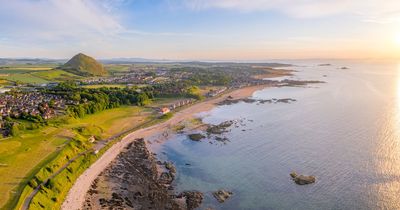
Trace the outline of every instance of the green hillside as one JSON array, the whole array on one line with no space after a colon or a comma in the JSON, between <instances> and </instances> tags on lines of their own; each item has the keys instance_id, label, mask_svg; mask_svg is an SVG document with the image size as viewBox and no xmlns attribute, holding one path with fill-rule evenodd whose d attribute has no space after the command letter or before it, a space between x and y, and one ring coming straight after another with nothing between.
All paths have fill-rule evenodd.
<instances>
[{"instance_id":1,"label":"green hillside","mask_svg":"<svg viewBox=\"0 0 400 210\"><path fill-rule=\"evenodd\" d=\"M79 53L73 57L66 63L62 66L60 68L71 73L82 76L103 76L107 74L107 72L104 68L102 64L98 62L93 58L89 56Z\"/></svg>"}]
</instances>

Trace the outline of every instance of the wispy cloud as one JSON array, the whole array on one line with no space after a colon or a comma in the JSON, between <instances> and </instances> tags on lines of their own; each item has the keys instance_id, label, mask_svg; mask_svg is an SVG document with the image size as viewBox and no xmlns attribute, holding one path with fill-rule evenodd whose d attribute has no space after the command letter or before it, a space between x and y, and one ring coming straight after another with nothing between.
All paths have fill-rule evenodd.
<instances>
[{"instance_id":1,"label":"wispy cloud","mask_svg":"<svg viewBox=\"0 0 400 210\"><path fill-rule=\"evenodd\" d=\"M117 20L107 9L103 4L97 4L103 1L87 0L20 0L16 1L0 0L0 17L2 24L0 31L4 34L11 34L15 37L21 37L28 40L30 37L50 40L59 38L63 39L68 38L77 38L78 36L87 37L95 35L109 35L119 31L122 27Z\"/></svg>"},{"instance_id":2,"label":"wispy cloud","mask_svg":"<svg viewBox=\"0 0 400 210\"><path fill-rule=\"evenodd\" d=\"M194 10L202 10L215 8L222 9L233 10L243 12L266 11L277 11L292 17L303 18L311 18L342 14L352 14L361 16L362 20L366 20L383 23L394 22L398 22L400 18L400 2L397 0L386 0L383 2L380 0L250 0L252 1L244 0L171 0L169 1L176 5L183 5L187 8Z\"/></svg>"}]
</instances>

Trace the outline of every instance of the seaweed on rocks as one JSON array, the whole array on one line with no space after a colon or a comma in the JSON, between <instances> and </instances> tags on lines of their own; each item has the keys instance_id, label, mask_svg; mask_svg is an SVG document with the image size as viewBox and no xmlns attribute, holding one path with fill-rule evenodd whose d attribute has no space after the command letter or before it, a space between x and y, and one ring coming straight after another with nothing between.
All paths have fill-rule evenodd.
<instances>
[{"instance_id":1,"label":"seaweed on rocks","mask_svg":"<svg viewBox=\"0 0 400 210\"><path fill-rule=\"evenodd\" d=\"M190 140L195 141L200 141L205 138L207 137L199 133L194 133L196 134L189 134L188 136Z\"/></svg>"},{"instance_id":2,"label":"seaweed on rocks","mask_svg":"<svg viewBox=\"0 0 400 210\"><path fill-rule=\"evenodd\" d=\"M160 209L173 210L184 209L175 198L175 194L171 192L170 184L176 171L171 163L165 163L166 168L169 168L168 172L163 172L160 177L158 176L157 161L153 154L149 152L143 139L137 139L126 147L124 151L107 167L93 183L91 188L85 199L85 203L82 209ZM162 180L168 180L167 184ZM102 187L98 187L101 183Z\"/></svg>"},{"instance_id":3,"label":"seaweed on rocks","mask_svg":"<svg viewBox=\"0 0 400 210\"><path fill-rule=\"evenodd\" d=\"M186 191L181 193L176 197L181 198L185 198L186 202L186 207L188 210L192 210L200 206L204 197L203 193L198 191Z\"/></svg>"}]
</instances>

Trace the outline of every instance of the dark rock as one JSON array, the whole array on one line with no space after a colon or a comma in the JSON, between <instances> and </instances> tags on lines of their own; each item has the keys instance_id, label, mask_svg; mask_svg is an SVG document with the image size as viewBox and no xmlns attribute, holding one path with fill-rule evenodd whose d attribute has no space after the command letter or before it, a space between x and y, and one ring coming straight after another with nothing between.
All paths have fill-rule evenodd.
<instances>
[{"instance_id":1,"label":"dark rock","mask_svg":"<svg viewBox=\"0 0 400 210\"><path fill-rule=\"evenodd\" d=\"M316 179L314 176L298 175L294 172L293 171L290 175L295 183L299 185L303 185L315 183Z\"/></svg>"},{"instance_id":2,"label":"dark rock","mask_svg":"<svg viewBox=\"0 0 400 210\"><path fill-rule=\"evenodd\" d=\"M159 182L163 184L168 184L173 183L171 182L175 179L174 178L171 174L166 172L162 172L159 179Z\"/></svg>"},{"instance_id":3,"label":"dark rock","mask_svg":"<svg viewBox=\"0 0 400 210\"><path fill-rule=\"evenodd\" d=\"M232 120L228 120L230 121L226 121L221 123L217 125L209 125L209 127L207 129L207 133L210 134L216 134L218 135L229 131L227 130L230 126L234 124L234 121Z\"/></svg>"},{"instance_id":4,"label":"dark rock","mask_svg":"<svg viewBox=\"0 0 400 210\"><path fill-rule=\"evenodd\" d=\"M205 138L207 136L202 135L202 134L197 133L195 134L189 134L188 137L193 141L200 141L200 140Z\"/></svg>"},{"instance_id":5,"label":"dark rock","mask_svg":"<svg viewBox=\"0 0 400 210\"><path fill-rule=\"evenodd\" d=\"M297 173L296 172L292 172L291 174L290 172L290 176L293 178L296 178L297 177Z\"/></svg>"},{"instance_id":6,"label":"dark rock","mask_svg":"<svg viewBox=\"0 0 400 210\"><path fill-rule=\"evenodd\" d=\"M297 100L289 98L285 98L283 99L279 99L275 102L278 103L287 103L294 102Z\"/></svg>"},{"instance_id":7,"label":"dark rock","mask_svg":"<svg viewBox=\"0 0 400 210\"><path fill-rule=\"evenodd\" d=\"M213 196L218 200L218 202L222 203L226 201L227 199L233 195L233 193L232 192L221 189L215 192L213 192Z\"/></svg>"},{"instance_id":8,"label":"dark rock","mask_svg":"<svg viewBox=\"0 0 400 210\"><path fill-rule=\"evenodd\" d=\"M186 199L186 205L188 210L192 210L200 206L203 200L204 195L203 194L202 192L196 191L186 191L181 193L176 197L185 197Z\"/></svg>"},{"instance_id":9,"label":"dark rock","mask_svg":"<svg viewBox=\"0 0 400 210\"><path fill-rule=\"evenodd\" d=\"M100 179L103 185L112 186L104 197L98 197L103 196L100 192L95 196L91 196L89 192L86 196L86 201L83 209L155 209L176 210L181 209L175 199L175 193L173 192L170 183L174 180L173 170L173 164L167 164L170 172L164 172L158 178L157 163L157 159L147 150L146 143L143 139L138 139L127 146L110 165L100 174L99 178L95 180L90 191L94 195L95 189L101 191L97 185Z\"/></svg>"},{"instance_id":10,"label":"dark rock","mask_svg":"<svg viewBox=\"0 0 400 210\"><path fill-rule=\"evenodd\" d=\"M165 164L165 168L169 170L171 173L175 174L176 173L176 169L174 165L170 162L166 162Z\"/></svg>"}]
</instances>

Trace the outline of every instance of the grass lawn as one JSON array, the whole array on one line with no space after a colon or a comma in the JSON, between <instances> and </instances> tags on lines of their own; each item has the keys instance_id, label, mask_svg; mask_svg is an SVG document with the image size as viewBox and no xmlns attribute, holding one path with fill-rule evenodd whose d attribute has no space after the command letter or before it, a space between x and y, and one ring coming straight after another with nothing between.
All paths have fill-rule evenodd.
<instances>
[{"instance_id":1,"label":"grass lawn","mask_svg":"<svg viewBox=\"0 0 400 210\"><path fill-rule=\"evenodd\" d=\"M142 107L130 106L124 106L122 107L104 111L93 115L88 115L83 118L79 119L73 119L68 123L74 127L79 127L83 126L90 127L98 127L101 131L101 135L102 139L108 138L114 135L133 128L141 124L151 116L151 110Z\"/></svg>"},{"instance_id":2,"label":"grass lawn","mask_svg":"<svg viewBox=\"0 0 400 210\"><path fill-rule=\"evenodd\" d=\"M21 190L21 182L23 186L32 177L32 173L38 169L47 162L45 158L57 150L57 147L63 145L67 139L65 133L59 129L51 127L48 128L27 132L22 136L5 139L0 141L0 162L2 166L0 169L0 192L2 192L2 196L0 196L0 206L2 206L19 190Z\"/></svg>"},{"instance_id":3,"label":"grass lawn","mask_svg":"<svg viewBox=\"0 0 400 210\"><path fill-rule=\"evenodd\" d=\"M29 180L45 165L55 158L68 140L75 136L78 128L84 128L88 135L96 134L103 138L107 138L119 133L133 128L143 123L148 119L150 119L151 113L150 109L133 106L122 107L104 111L99 113L87 116L81 119L71 119L65 124L60 125L57 127L53 126L49 126L32 131L24 131L23 134L17 137L8 138L0 140L0 192L2 192L2 196L0 196L0 206L7 209L11 209L16 203L19 195Z\"/></svg>"}]
</instances>

